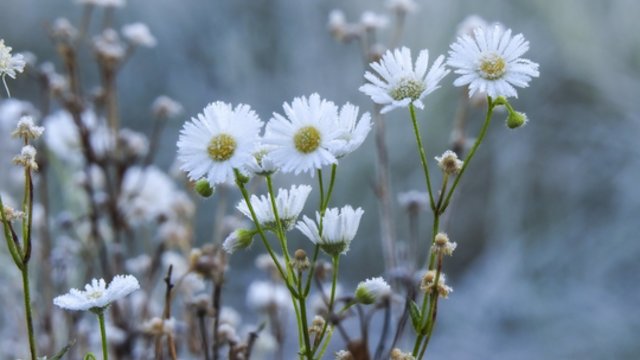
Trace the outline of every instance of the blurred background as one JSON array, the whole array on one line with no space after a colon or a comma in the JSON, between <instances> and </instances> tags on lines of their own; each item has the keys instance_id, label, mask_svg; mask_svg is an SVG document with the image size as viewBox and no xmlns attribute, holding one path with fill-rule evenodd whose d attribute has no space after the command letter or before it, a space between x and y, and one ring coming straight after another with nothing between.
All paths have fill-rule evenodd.
<instances>
[{"instance_id":1,"label":"blurred background","mask_svg":"<svg viewBox=\"0 0 640 360\"><path fill-rule=\"evenodd\" d=\"M433 56L446 53L461 21L473 13L524 34L531 46L525 57L539 63L541 75L511 103L518 110L528 113L529 125L509 131L502 120L507 114L497 114L488 134L459 189L445 229L459 247L444 267L455 293L441 303L430 358L441 359L639 359L640 305L640 187L640 97L640 3L634 0L502 0L417 0L419 8L407 17L402 42L416 53L427 47ZM358 91L365 69L359 45L339 43L327 32L329 11L339 7L355 23L367 9L393 18L382 0L314 1L268 0L130 0L125 8L116 10L115 22L122 25L138 20L147 24L159 42L154 49L139 49L119 75L121 118L125 126L147 133L151 131L150 103L161 93L180 101L185 109L183 118L167 124L157 158L158 166L167 170L174 161L179 128L208 103L216 100L250 104L265 122L295 97L315 92L339 104L351 102L370 112L371 101ZM364 278L384 273L381 251L376 203L371 180L375 175L375 148L372 133L362 148L341 162L333 203L360 205L366 210L362 225L342 268L344 285L349 288ZM55 18L63 16L77 23L82 9L68 0L0 1L0 36L16 51L31 51L41 60L57 58L45 31ZM424 182L407 112L400 108L385 116L393 191L423 190ZM429 159L448 148L460 90L451 85L454 75L447 76L440 89L426 99L426 110L418 113ZM245 288L253 275L253 259L262 247L256 246L250 251L231 256L231 271L223 299L243 302ZM215 198L198 203L197 243L211 241L210 221L215 208ZM13 97L37 103L39 96L33 82L20 78L9 81ZM470 109L467 134L474 138L483 120L483 107ZM404 240L409 236L407 214L396 204L397 237ZM279 175L276 184L315 183L315 179ZM424 237L430 230L431 214L422 212L420 230ZM379 32L379 43L389 44L393 22ZM95 69L85 65L85 79L95 77ZM301 244L307 241L297 234L291 238Z\"/></svg>"}]
</instances>

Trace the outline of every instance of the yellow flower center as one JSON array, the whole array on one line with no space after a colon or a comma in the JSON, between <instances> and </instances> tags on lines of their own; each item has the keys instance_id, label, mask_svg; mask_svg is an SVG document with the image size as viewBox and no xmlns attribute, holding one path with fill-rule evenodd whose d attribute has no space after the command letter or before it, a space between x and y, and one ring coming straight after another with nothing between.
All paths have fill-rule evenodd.
<instances>
[{"instance_id":1,"label":"yellow flower center","mask_svg":"<svg viewBox=\"0 0 640 360\"><path fill-rule=\"evenodd\" d=\"M299 151L305 154L308 154L314 151L320 146L321 138L321 134L315 127L311 126L307 126L300 129L296 132L294 136L294 140L295 148Z\"/></svg>"},{"instance_id":2,"label":"yellow flower center","mask_svg":"<svg viewBox=\"0 0 640 360\"><path fill-rule=\"evenodd\" d=\"M87 293L87 298L91 299L93 300L98 299L103 296L103 292L98 290L96 291L94 291L88 294Z\"/></svg>"},{"instance_id":3,"label":"yellow flower center","mask_svg":"<svg viewBox=\"0 0 640 360\"><path fill-rule=\"evenodd\" d=\"M481 60L479 68L481 72L481 76L486 79L490 80L494 80L500 78L505 74L506 70L506 62L502 57L494 53L486 55Z\"/></svg>"},{"instance_id":4,"label":"yellow flower center","mask_svg":"<svg viewBox=\"0 0 640 360\"><path fill-rule=\"evenodd\" d=\"M423 82L412 79L405 78L400 80L394 88L390 90L389 94L394 100L398 101L406 98L410 98L412 100L417 100L425 89L425 86Z\"/></svg>"},{"instance_id":5,"label":"yellow flower center","mask_svg":"<svg viewBox=\"0 0 640 360\"><path fill-rule=\"evenodd\" d=\"M235 139L231 136L227 134L221 134L216 136L211 139L207 148L207 151L210 158L215 161L220 162L228 160L232 157L236 149L237 145Z\"/></svg>"}]
</instances>

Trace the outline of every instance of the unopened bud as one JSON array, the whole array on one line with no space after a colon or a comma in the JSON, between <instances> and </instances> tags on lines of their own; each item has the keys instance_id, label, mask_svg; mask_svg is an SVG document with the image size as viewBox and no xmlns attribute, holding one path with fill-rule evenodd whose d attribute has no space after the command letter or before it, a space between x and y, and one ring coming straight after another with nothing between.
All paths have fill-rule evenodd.
<instances>
[{"instance_id":1,"label":"unopened bud","mask_svg":"<svg viewBox=\"0 0 640 360\"><path fill-rule=\"evenodd\" d=\"M506 123L509 128L512 129L518 128L524 125L528 122L528 119L525 113L514 111L510 111Z\"/></svg>"},{"instance_id":2,"label":"unopened bud","mask_svg":"<svg viewBox=\"0 0 640 360\"><path fill-rule=\"evenodd\" d=\"M214 189L210 184L207 179L203 178L202 178L195 183L195 191L201 196L205 198L207 198L213 195L214 191Z\"/></svg>"}]
</instances>

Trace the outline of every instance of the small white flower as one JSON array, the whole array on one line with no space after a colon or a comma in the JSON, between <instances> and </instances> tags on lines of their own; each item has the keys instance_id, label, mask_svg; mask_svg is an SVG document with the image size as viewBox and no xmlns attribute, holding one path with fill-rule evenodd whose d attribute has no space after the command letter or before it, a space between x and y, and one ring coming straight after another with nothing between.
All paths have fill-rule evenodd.
<instances>
[{"instance_id":1,"label":"small white flower","mask_svg":"<svg viewBox=\"0 0 640 360\"><path fill-rule=\"evenodd\" d=\"M7 222L12 222L18 220L22 220L26 214L22 211L20 211L4 204L3 209L4 215L6 219Z\"/></svg>"},{"instance_id":2,"label":"small white flower","mask_svg":"<svg viewBox=\"0 0 640 360\"><path fill-rule=\"evenodd\" d=\"M279 189L275 199L276 205L280 219L285 230L291 230L295 224L295 222L303 209L307 199L312 189L309 185L301 185L297 186L293 185L289 190L283 189ZM276 225L276 220L273 212L270 195L257 197L256 195L251 195L250 202L255 212L258 222L264 227L273 229ZM245 201L240 201L236 208L251 220L253 218Z\"/></svg>"},{"instance_id":3,"label":"small white flower","mask_svg":"<svg viewBox=\"0 0 640 360\"><path fill-rule=\"evenodd\" d=\"M431 252L434 253L443 255L452 256L453 252L457 247L457 243L450 241L446 233L437 233L434 239L434 242L431 248Z\"/></svg>"},{"instance_id":4,"label":"small white flower","mask_svg":"<svg viewBox=\"0 0 640 360\"><path fill-rule=\"evenodd\" d=\"M330 150L336 141L339 134L336 124L338 116L337 106L332 102L321 99L318 94L312 94L308 99L304 97L295 98L291 104L284 103L283 107L286 117L276 113L266 126L264 144L274 146L269 155L275 164L285 173L293 172L297 175L301 172L311 172L312 176L315 169L319 169L323 166L337 162L335 157Z\"/></svg>"},{"instance_id":5,"label":"small white flower","mask_svg":"<svg viewBox=\"0 0 640 360\"><path fill-rule=\"evenodd\" d=\"M76 3L80 4L96 6L107 7L124 7L125 5L125 0L76 0Z\"/></svg>"},{"instance_id":6,"label":"small white flower","mask_svg":"<svg viewBox=\"0 0 640 360\"><path fill-rule=\"evenodd\" d=\"M13 79L15 79L17 73L22 73L26 64L26 63L22 54L11 55L12 48L4 44L4 39L0 39L0 76L4 78L4 76L8 76Z\"/></svg>"},{"instance_id":7,"label":"small white flower","mask_svg":"<svg viewBox=\"0 0 640 360\"><path fill-rule=\"evenodd\" d=\"M181 114L183 110L183 108L181 104L167 96L162 95L157 97L154 101L151 106L151 111L153 115L159 118L170 118L175 117Z\"/></svg>"},{"instance_id":8,"label":"small white flower","mask_svg":"<svg viewBox=\"0 0 640 360\"><path fill-rule=\"evenodd\" d=\"M118 205L127 222L131 224L138 224L144 221L151 222L158 221L169 217L174 197L178 191L170 177L161 170L154 166L143 167L133 166L126 171L123 177Z\"/></svg>"},{"instance_id":9,"label":"small white flower","mask_svg":"<svg viewBox=\"0 0 640 360\"><path fill-rule=\"evenodd\" d=\"M259 145L257 151L253 155L253 160L247 164L247 170L251 173L255 175L259 175L264 176L271 175L276 172L278 168L274 162L269 154L273 147L265 145Z\"/></svg>"},{"instance_id":10,"label":"small white flower","mask_svg":"<svg viewBox=\"0 0 640 360\"><path fill-rule=\"evenodd\" d=\"M464 35L458 38L456 42L452 44L447 63L451 67L456 68L455 73L461 76L454 81L454 86L463 86L468 85L470 98L477 92L483 92L494 99L499 96L512 97L517 97L517 92L514 86L523 88L527 87L531 77L539 77L538 64L520 57L529 50L529 43L521 33L512 37L510 29L506 30L497 25L490 28L477 27L474 31L474 36Z\"/></svg>"},{"instance_id":11,"label":"small white flower","mask_svg":"<svg viewBox=\"0 0 640 360\"><path fill-rule=\"evenodd\" d=\"M10 93L4 77L8 76L13 79L15 79L17 73L22 73L26 64L23 54L18 54L12 55L11 52L12 48L4 44L4 39L0 39L0 78L1 78L8 96L10 97Z\"/></svg>"},{"instance_id":12,"label":"small white flower","mask_svg":"<svg viewBox=\"0 0 640 360\"><path fill-rule=\"evenodd\" d=\"M156 38L152 34L147 25L143 23L138 22L123 26L122 31L123 37L127 40L132 44L136 46L142 46L151 48L156 46L157 42Z\"/></svg>"},{"instance_id":13,"label":"small white flower","mask_svg":"<svg viewBox=\"0 0 640 360\"><path fill-rule=\"evenodd\" d=\"M247 248L251 245L253 241L253 237L257 232L245 229L237 229L228 235L224 241L222 247L227 253L232 254L237 251Z\"/></svg>"},{"instance_id":14,"label":"small white flower","mask_svg":"<svg viewBox=\"0 0 640 360\"><path fill-rule=\"evenodd\" d=\"M485 28L489 26L487 22L481 17L477 15L469 15L458 25L457 30L457 36L465 36L463 35L474 36L474 31L478 28Z\"/></svg>"},{"instance_id":15,"label":"small white flower","mask_svg":"<svg viewBox=\"0 0 640 360\"><path fill-rule=\"evenodd\" d=\"M133 275L116 275L107 287L105 279L93 279L91 283L86 285L84 291L73 288L66 294L57 297L53 299L54 305L67 310L77 311L82 310L99 310L103 309L113 302L125 297L134 291L140 288L138 281Z\"/></svg>"},{"instance_id":16,"label":"small white flower","mask_svg":"<svg viewBox=\"0 0 640 360\"><path fill-rule=\"evenodd\" d=\"M27 115L21 117L16 127L16 130L12 134L13 137L33 140L37 139L41 136L44 131L44 127L36 126L33 120L33 117Z\"/></svg>"},{"instance_id":17,"label":"small white flower","mask_svg":"<svg viewBox=\"0 0 640 360\"><path fill-rule=\"evenodd\" d=\"M455 175L459 173L463 166L464 162L458 158L457 154L451 150L447 150L439 157L435 156L435 159L438 163L438 165L445 174L451 175Z\"/></svg>"},{"instance_id":18,"label":"small white flower","mask_svg":"<svg viewBox=\"0 0 640 360\"><path fill-rule=\"evenodd\" d=\"M234 108L229 104L217 102L207 105L203 111L184 125L177 144L178 148L178 160L182 163L181 169L186 172L191 180L196 181L205 176L211 185L228 182L232 183L234 179L234 169L244 171L248 163L253 160L253 153L256 147L262 122L255 113L248 105L240 104Z\"/></svg>"},{"instance_id":19,"label":"small white flower","mask_svg":"<svg viewBox=\"0 0 640 360\"><path fill-rule=\"evenodd\" d=\"M17 165L22 166L26 168L38 171L38 165L36 161L36 157L37 151L33 146L29 145L24 145L19 156L14 157L13 162Z\"/></svg>"},{"instance_id":20,"label":"small white flower","mask_svg":"<svg viewBox=\"0 0 640 360\"><path fill-rule=\"evenodd\" d=\"M321 220L320 214L316 211L316 222L305 216L297 223L296 228L302 232L309 240L318 245L331 256L336 256L340 254L345 254L349 249L350 244L357 232L361 218L364 212L361 208L354 209L347 205L340 209L336 208L327 209L322 219L323 228L321 234L318 225Z\"/></svg>"},{"instance_id":21,"label":"small white flower","mask_svg":"<svg viewBox=\"0 0 640 360\"><path fill-rule=\"evenodd\" d=\"M68 19L64 18L57 18L53 23L51 29L51 36L56 40L64 42L71 42L75 40L78 35L78 31L71 23Z\"/></svg>"},{"instance_id":22,"label":"small white flower","mask_svg":"<svg viewBox=\"0 0 640 360\"><path fill-rule=\"evenodd\" d=\"M354 360L355 358L353 356L349 351L345 350L339 350L339 351L335 353L335 360Z\"/></svg>"},{"instance_id":23,"label":"small white flower","mask_svg":"<svg viewBox=\"0 0 640 360\"><path fill-rule=\"evenodd\" d=\"M412 13L417 11L418 7L417 3L413 0L388 0L386 5L390 9L402 13Z\"/></svg>"},{"instance_id":24,"label":"small white flower","mask_svg":"<svg viewBox=\"0 0 640 360\"><path fill-rule=\"evenodd\" d=\"M415 190L410 190L410 191L399 193L397 197L398 202L400 206L411 212L415 211L415 212L424 210L429 208L430 204L429 194L426 192L422 192Z\"/></svg>"},{"instance_id":25,"label":"small white flower","mask_svg":"<svg viewBox=\"0 0 640 360\"><path fill-rule=\"evenodd\" d=\"M383 15L377 14L371 11L365 11L361 16L360 23L366 30L370 31L374 30L381 29L387 26L389 21L387 17Z\"/></svg>"},{"instance_id":26,"label":"small white flower","mask_svg":"<svg viewBox=\"0 0 640 360\"><path fill-rule=\"evenodd\" d=\"M355 294L355 299L359 302L365 304L372 304L381 299L388 298L391 294L391 288L387 282L381 277L376 277L374 278L368 279L359 283L356 289Z\"/></svg>"},{"instance_id":27,"label":"small white flower","mask_svg":"<svg viewBox=\"0 0 640 360\"><path fill-rule=\"evenodd\" d=\"M254 281L248 287L246 299L248 307L258 311L267 311L288 308L290 301L289 292L285 286L268 281Z\"/></svg>"},{"instance_id":28,"label":"small white flower","mask_svg":"<svg viewBox=\"0 0 640 360\"><path fill-rule=\"evenodd\" d=\"M339 129L341 129L341 134L337 137L344 142L337 142L336 144L331 150L334 155L338 159L354 151L363 143L371 129L371 118L369 113L364 113L358 122L358 116L359 108L349 103L347 103L341 108L337 124Z\"/></svg>"},{"instance_id":29,"label":"small white flower","mask_svg":"<svg viewBox=\"0 0 640 360\"><path fill-rule=\"evenodd\" d=\"M110 28L107 28L100 34L94 37L93 42L94 47L100 61L106 64L112 65L117 63L125 57L126 49L124 45L121 41L116 31Z\"/></svg>"},{"instance_id":30,"label":"small white flower","mask_svg":"<svg viewBox=\"0 0 640 360\"><path fill-rule=\"evenodd\" d=\"M66 110L59 110L45 118L43 122L47 130L44 135L44 139L48 149L58 157L73 164L78 164L82 162L83 156L83 146L78 129L71 115ZM82 122L89 132L90 142L92 148L95 155L102 158L112 147L112 141L109 131L102 121L99 121L93 110L87 110L81 114Z\"/></svg>"},{"instance_id":31,"label":"small white flower","mask_svg":"<svg viewBox=\"0 0 640 360\"><path fill-rule=\"evenodd\" d=\"M423 98L438 88L440 80L449 73L444 64L444 56L439 56L428 71L429 53L426 49L420 51L414 67L412 61L411 52L408 48L404 47L393 51L387 50L379 62L374 62L369 65L377 72L377 76L367 70L364 77L370 82L360 87L360 91L371 97L374 102L383 105L381 112L386 113L398 107L407 107L411 104L420 109L424 109Z\"/></svg>"}]
</instances>

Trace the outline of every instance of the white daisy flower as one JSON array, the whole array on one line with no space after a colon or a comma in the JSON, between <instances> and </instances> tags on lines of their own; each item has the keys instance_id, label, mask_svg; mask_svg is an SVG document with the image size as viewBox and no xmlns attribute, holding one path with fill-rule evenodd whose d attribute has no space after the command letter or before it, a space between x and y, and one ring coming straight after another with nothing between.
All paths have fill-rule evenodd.
<instances>
[{"instance_id":1,"label":"white daisy flower","mask_svg":"<svg viewBox=\"0 0 640 360\"><path fill-rule=\"evenodd\" d=\"M266 127L264 139L264 144L274 146L269 155L275 164L284 172L289 173L311 172L313 177L313 170L337 161L335 157L330 150L337 140L339 133L336 124L338 116L337 106L332 102L321 99L319 95L314 93L309 98L303 97L295 98L291 104L284 103L283 108L287 117L275 113Z\"/></svg>"},{"instance_id":2,"label":"white daisy flower","mask_svg":"<svg viewBox=\"0 0 640 360\"><path fill-rule=\"evenodd\" d=\"M458 38L456 42L452 44L447 63L451 67L456 68L455 73L461 75L454 82L455 87L468 85L470 98L477 92L483 92L494 99L499 96L510 97L517 97L517 92L514 86L523 88L527 87L531 77L539 77L538 64L520 57L529 50L529 43L521 33L512 37L510 29L506 30L497 25L489 28L477 27L474 31L474 36L464 35Z\"/></svg>"},{"instance_id":3,"label":"white daisy flower","mask_svg":"<svg viewBox=\"0 0 640 360\"><path fill-rule=\"evenodd\" d=\"M296 228L302 232L309 240L318 245L331 256L336 256L340 254L345 254L349 249L350 244L357 232L361 218L364 212L361 208L354 209L347 205L340 209L336 208L327 209L322 219L323 228L321 235L318 224L321 220L320 214L316 211L316 222L305 216L297 223Z\"/></svg>"},{"instance_id":4,"label":"white daisy flower","mask_svg":"<svg viewBox=\"0 0 640 360\"><path fill-rule=\"evenodd\" d=\"M408 48L404 47L393 51L387 50L380 61L371 63L370 66L377 72L377 76L367 70L364 77L370 82L360 87L360 91L371 97L374 102L383 105L381 113L386 113L398 107L406 107L412 104L420 109L424 108L423 98L438 88L440 80L449 73L444 64L444 56L439 56L428 71L429 52L425 49L420 51L414 68L412 61L411 52Z\"/></svg>"},{"instance_id":5,"label":"white daisy flower","mask_svg":"<svg viewBox=\"0 0 640 360\"><path fill-rule=\"evenodd\" d=\"M376 277L374 278L368 279L359 283L356 289L355 294L355 299L359 302L365 304L372 304L381 299L389 297L391 294L391 288L389 284L381 277Z\"/></svg>"},{"instance_id":6,"label":"white daisy flower","mask_svg":"<svg viewBox=\"0 0 640 360\"><path fill-rule=\"evenodd\" d=\"M338 126L342 131L338 139L343 140L343 142L337 143L331 150L333 154L336 158L340 158L354 151L363 143L372 127L370 113L364 113L358 122L358 116L359 108L349 103L347 103L341 108L338 120Z\"/></svg>"},{"instance_id":7,"label":"white daisy flower","mask_svg":"<svg viewBox=\"0 0 640 360\"><path fill-rule=\"evenodd\" d=\"M297 186L293 185L289 190L283 189L279 189L275 199L276 205L281 222L285 230L291 230L295 224L295 222L303 209L307 199L312 189L309 185L301 185ZM270 195L257 197L256 195L251 195L250 202L256 214L257 219L261 226L268 228L275 228L276 224L276 220L272 208L271 199ZM242 201L235 207L241 212L250 219L253 219L245 201Z\"/></svg>"},{"instance_id":8,"label":"white daisy flower","mask_svg":"<svg viewBox=\"0 0 640 360\"><path fill-rule=\"evenodd\" d=\"M86 285L84 291L73 288L66 294L57 297L53 299L54 305L67 310L77 311L80 310L100 310L105 308L111 303L128 295L134 291L140 288L138 281L133 275L116 275L107 287L105 279L93 279L91 283Z\"/></svg>"},{"instance_id":9,"label":"white daisy flower","mask_svg":"<svg viewBox=\"0 0 640 360\"><path fill-rule=\"evenodd\" d=\"M227 182L232 183L234 179L234 169L244 171L248 163L252 161L252 155L259 137L259 133L263 123L248 105L240 104L234 110L231 105L221 102L216 102L205 107L203 111L184 125L177 144L178 148L178 160L182 163L181 169L186 172L191 180L196 181L205 176L211 185Z\"/></svg>"}]
</instances>

